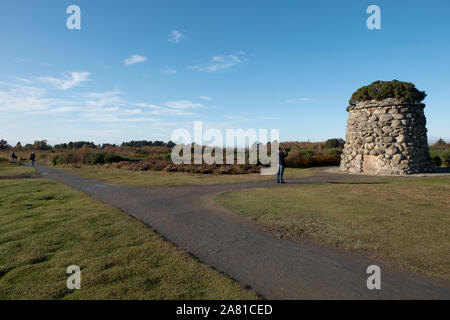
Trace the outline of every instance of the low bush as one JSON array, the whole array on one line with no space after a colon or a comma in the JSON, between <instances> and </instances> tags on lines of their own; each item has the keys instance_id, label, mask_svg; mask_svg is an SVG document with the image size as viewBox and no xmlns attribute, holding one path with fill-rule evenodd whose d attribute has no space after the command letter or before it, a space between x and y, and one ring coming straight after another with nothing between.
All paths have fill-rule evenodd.
<instances>
[{"instance_id":1,"label":"low bush","mask_svg":"<svg viewBox=\"0 0 450 320\"><path fill-rule=\"evenodd\" d=\"M101 152L103 153L92 153L87 155L84 162L91 165L99 164L114 163L124 161L131 161L131 159L117 154L105 152Z\"/></svg>"},{"instance_id":2,"label":"low bush","mask_svg":"<svg viewBox=\"0 0 450 320\"><path fill-rule=\"evenodd\" d=\"M450 144L445 142L443 139L439 139L435 144L431 145L429 149L432 162L436 165L434 166L440 167L438 166L450 167ZM440 163L439 165L437 164Z\"/></svg>"},{"instance_id":3,"label":"low bush","mask_svg":"<svg viewBox=\"0 0 450 320\"><path fill-rule=\"evenodd\" d=\"M343 151L343 149L339 148L334 148L326 150L326 154L329 155L341 156L341 155Z\"/></svg>"},{"instance_id":4,"label":"low bush","mask_svg":"<svg viewBox=\"0 0 450 320\"><path fill-rule=\"evenodd\" d=\"M76 150L69 152L63 153L53 156L52 161L52 165L72 164L81 163L91 165L113 163L125 161L131 161L135 160L124 156L112 153L106 152L83 152L83 147L82 149Z\"/></svg>"},{"instance_id":5,"label":"low bush","mask_svg":"<svg viewBox=\"0 0 450 320\"><path fill-rule=\"evenodd\" d=\"M349 102L350 106L355 105L360 102L363 101L377 100L380 101L387 98L395 98L403 102L408 101L416 102L420 102L424 100L426 96L426 93L417 89L413 83L407 82L403 82L396 80L390 81L376 81L369 85L361 87L357 91L353 93Z\"/></svg>"},{"instance_id":6,"label":"low bush","mask_svg":"<svg viewBox=\"0 0 450 320\"><path fill-rule=\"evenodd\" d=\"M448 150L444 152L442 158L441 157L442 163L445 167L450 167L450 150Z\"/></svg>"},{"instance_id":7,"label":"low bush","mask_svg":"<svg viewBox=\"0 0 450 320\"><path fill-rule=\"evenodd\" d=\"M442 165L442 161L440 157L438 156L435 156L431 157L431 160L433 164L437 167L440 167Z\"/></svg>"}]
</instances>

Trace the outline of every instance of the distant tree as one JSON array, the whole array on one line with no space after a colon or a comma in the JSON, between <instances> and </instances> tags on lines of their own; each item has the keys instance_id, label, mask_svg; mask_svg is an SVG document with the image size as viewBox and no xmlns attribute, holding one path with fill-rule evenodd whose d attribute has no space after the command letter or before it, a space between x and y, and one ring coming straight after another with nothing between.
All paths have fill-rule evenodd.
<instances>
[{"instance_id":1,"label":"distant tree","mask_svg":"<svg viewBox=\"0 0 450 320\"><path fill-rule=\"evenodd\" d=\"M58 144L53 147L56 149L79 149L84 147L91 148L100 148L94 142L78 141L74 142L70 141L69 143L64 143Z\"/></svg>"},{"instance_id":2,"label":"distant tree","mask_svg":"<svg viewBox=\"0 0 450 320\"><path fill-rule=\"evenodd\" d=\"M167 144L162 141L153 141L155 142L145 140L142 140L138 141L134 141L124 142L120 145L123 146L125 146L137 148L149 146L165 146L169 147L169 143L170 144L172 148L175 144L173 142L169 141Z\"/></svg>"},{"instance_id":3,"label":"distant tree","mask_svg":"<svg viewBox=\"0 0 450 320\"><path fill-rule=\"evenodd\" d=\"M33 145L32 148L36 150L50 150L51 148L50 144L49 146L47 140L36 140Z\"/></svg>"},{"instance_id":4,"label":"distant tree","mask_svg":"<svg viewBox=\"0 0 450 320\"><path fill-rule=\"evenodd\" d=\"M118 147L117 146L116 144L115 144L106 143L102 144L100 148L102 149L114 147Z\"/></svg>"},{"instance_id":5,"label":"distant tree","mask_svg":"<svg viewBox=\"0 0 450 320\"><path fill-rule=\"evenodd\" d=\"M0 141L0 150L7 150L11 148L10 144L9 146L6 140L2 139Z\"/></svg>"},{"instance_id":6,"label":"distant tree","mask_svg":"<svg viewBox=\"0 0 450 320\"><path fill-rule=\"evenodd\" d=\"M336 148L343 148L343 147L345 143L346 142L342 139L338 138L334 138L332 139L328 139L325 144L325 148L329 149Z\"/></svg>"},{"instance_id":7,"label":"distant tree","mask_svg":"<svg viewBox=\"0 0 450 320\"><path fill-rule=\"evenodd\" d=\"M174 148L176 145L174 142L170 141L167 143L167 147L170 148Z\"/></svg>"},{"instance_id":8,"label":"distant tree","mask_svg":"<svg viewBox=\"0 0 450 320\"><path fill-rule=\"evenodd\" d=\"M20 141L18 142L17 143L15 147L17 150L21 150L22 148L21 142Z\"/></svg>"},{"instance_id":9,"label":"distant tree","mask_svg":"<svg viewBox=\"0 0 450 320\"><path fill-rule=\"evenodd\" d=\"M52 147L55 149L67 149L67 143L59 143L61 144L57 144Z\"/></svg>"},{"instance_id":10,"label":"distant tree","mask_svg":"<svg viewBox=\"0 0 450 320\"><path fill-rule=\"evenodd\" d=\"M435 145L440 146L447 146L447 144L441 137L435 144Z\"/></svg>"}]
</instances>

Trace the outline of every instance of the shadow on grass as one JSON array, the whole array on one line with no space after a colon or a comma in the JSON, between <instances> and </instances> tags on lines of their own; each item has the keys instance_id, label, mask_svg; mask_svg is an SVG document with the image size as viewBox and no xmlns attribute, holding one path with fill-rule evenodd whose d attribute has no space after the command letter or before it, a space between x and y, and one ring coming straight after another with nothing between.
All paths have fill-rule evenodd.
<instances>
[{"instance_id":1,"label":"shadow on grass","mask_svg":"<svg viewBox=\"0 0 450 320\"><path fill-rule=\"evenodd\" d=\"M343 181L327 182L316 182L312 183L308 181L286 181L286 185L302 185L317 184L324 183L328 184L347 185L376 185L385 184L389 184L392 182L388 182L372 181L374 182L368 181L361 181L347 182Z\"/></svg>"},{"instance_id":2,"label":"shadow on grass","mask_svg":"<svg viewBox=\"0 0 450 320\"><path fill-rule=\"evenodd\" d=\"M385 181L387 182L373 181L362 181L346 182L341 181L337 182L329 182L329 184L349 185L375 185L386 184L390 184L390 182Z\"/></svg>"}]
</instances>

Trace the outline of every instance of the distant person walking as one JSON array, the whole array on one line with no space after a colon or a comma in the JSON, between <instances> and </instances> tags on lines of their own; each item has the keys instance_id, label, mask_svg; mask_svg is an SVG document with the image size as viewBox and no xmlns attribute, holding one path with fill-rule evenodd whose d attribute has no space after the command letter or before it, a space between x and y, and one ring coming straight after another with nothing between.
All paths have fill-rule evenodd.
<instances>
[{"instance_id":1,"label":"distant person walking","mask_svg":"<svg viewBox=\"0 0 450 320\"><path fill-rule=\"evenodd\" d=\"M16 162L17 160L17 156L13 150L12 156L11 154L12 162Z\"/></svg>"},{"instance_id":2,"label":"distant person walking","mask_svg":"<svg viewBox=\"0 0 450 320\"><path fill-rule=\"evenodd\" d=\"M285 183L283 179L283 177L285 166L285 158L287 157L288 153L286 150L281 150L281 148L279 148L278 153L279 161L278 166L277 179L277 183Z\"/></svg>"},{"instance_id":3,"label":"distant person walking","mask_svg":"<svg viewBox=\"0 0 450 320\"><path fill-rule=\"evenodd\" d=\"M36 156L34 152L32 152L29 159L31 160L31 163L33 167L35 163Z\"/></svg>"}]
</instances>

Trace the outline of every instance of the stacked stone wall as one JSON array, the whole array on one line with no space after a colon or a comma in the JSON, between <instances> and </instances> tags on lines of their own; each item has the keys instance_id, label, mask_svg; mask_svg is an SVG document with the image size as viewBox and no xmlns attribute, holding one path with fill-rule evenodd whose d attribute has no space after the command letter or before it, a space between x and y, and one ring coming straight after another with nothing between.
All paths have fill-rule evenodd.
<instances>
[{"instance_id":1,"label":"stacked stone wall","mask_svg":"<svg viewBox=\"0 0 450 320\"><path fill-rule=\"evenodd\" d=\"M346 141L342 157L340 169L342 172L353 173L380 174L409 174L435 171L430 159L427 137L426 120L424 113L425 104L410 102L401 102L395 99L386 99L382 101L371 101L361 102L348 108L349 113L347 125Z\"/></svg>"}]
</instances>

